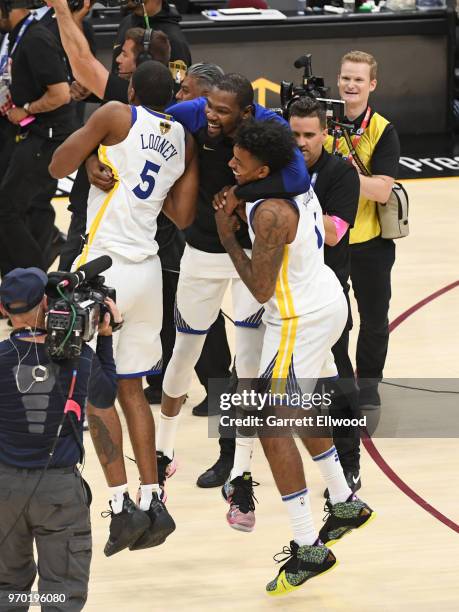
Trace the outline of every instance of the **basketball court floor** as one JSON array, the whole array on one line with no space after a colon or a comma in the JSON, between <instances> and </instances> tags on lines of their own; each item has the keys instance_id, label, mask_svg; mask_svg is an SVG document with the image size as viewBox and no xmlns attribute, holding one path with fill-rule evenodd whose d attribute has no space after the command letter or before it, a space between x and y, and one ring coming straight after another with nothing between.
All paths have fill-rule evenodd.
<instances>
[{"instance_id":1,"label":"basketball court floor","mask_svg":"<svg viewBox=\"0 0 459 612\"><path fill-rule=\"evenodd\" d=\"M252 474L261 485L254 490L259 502L256 509L257 524L254 533L234 532L225 521L226 506L218 489L201 490L194 485L199 474L217 459L218 440L208 438L207 419L191 416L191 408L203 398L203 390L196 380L181 415L176 450L179 470L167 483L168 507L178 526L163 546L142 551L124 551L108 559L102 554L110 522L99 514L108 507L108 492L89 435L85 433L86 459L84 474L92 488L93 557L87 611L200 612L211 610L250 612L266 611L385 612L457 611L459 607L459 456L457 438L373 438L362 451L362 489L358 494L377 511L377 517L367 528L354 532L333 547L340 564L335 570L311 581L294 593L278 599L265 595L265 584L278 572L272 556L290 542L289 522L258 442ZM397 242L397 258L393 273L390 320L394 322L385 372L387 378L423 379L427 388L433 379L459 378L459 216L459 178L405 181L411 204L410 216L411 236ZM318 530L323 516L322 483L316 468L303 449L304 463ZM65 231L69 220L64 199L56 202L59 225ZM127 460L131 497L135 496L138 484L135 465ZM431 402L433 412L439 404L438 394L420 393L423 402ZM129 441L125 434L125 453L132 456ZM354 344L357 329L351 332Z\"/></svg>"}]
</instances>

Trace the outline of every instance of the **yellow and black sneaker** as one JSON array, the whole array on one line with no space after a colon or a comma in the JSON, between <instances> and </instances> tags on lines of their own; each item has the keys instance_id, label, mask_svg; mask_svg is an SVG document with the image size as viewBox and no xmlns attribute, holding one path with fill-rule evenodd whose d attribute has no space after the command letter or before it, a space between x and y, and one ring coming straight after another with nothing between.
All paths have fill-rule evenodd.
<instances>
[{"instance_id":1,"label":"yellow and black sneaker","mask_svg":"<svg viewBox=\"0 0 459 612\"><path fill-rule=\"evenodd\" d=\"M290 547L285 546L282 552L276 554L273 558L277 563L286 562L280 569L277 576L272 581L267 584L266 589L267 593L273 596L286 594L297 589L307 581L334 568L337 564L336 556L318 539L313 545L306 545L300 546L294 541L290 541ZM278 559L278 555L287 555L282 558Z\"/></svg>"},{"instance_id":2,"label":"yellow and black sneaker","mask_svg":"<svg viewBox=\"0 0 459 612\"><path fill-rule=\"evenodd\" d=\"M327 499L324 508L326 515L323 519L325 523L319 533L319 538L328 546L333 544L351 531L359 528L366 524L375 517L374 511L364 502L358 498L355 494L351 494L345 502L340 502L333 504Z\"/></svg>"}]
</instances>

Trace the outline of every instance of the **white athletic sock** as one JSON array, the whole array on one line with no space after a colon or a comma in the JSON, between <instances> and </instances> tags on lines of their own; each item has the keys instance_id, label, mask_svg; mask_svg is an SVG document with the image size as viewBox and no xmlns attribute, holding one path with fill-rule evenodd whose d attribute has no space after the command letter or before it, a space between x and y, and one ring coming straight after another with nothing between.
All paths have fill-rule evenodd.
<instances>
[{"instance_id":1,"label":"white athletic sock","mask_svg":"<svg viewBox=\"0 0 459 612\"><path fill-rule=\"evenodd\" d=\"M128 483L122 485L111 487L109 489L111 496L111 506L113 514L117 514L121 512L123 508L124 494L126 492L128 492Z\"/></svg>"},{"instance_id":2,"label":"white athletic sock","mask_svg":"<svg viewBox=\"0 0 459 612\"><path fill-rule=\"evenodd\" d=\"M294 540L299 546L308 545L313 545L318 538L318 533L315 528L312 514L309 494L307 487L301 491L296 492L286 496L282 496L282 500L286 506L289 514Z\"/></svg>"},{"instance_id":3,"label":"white athletic sock","mask_svg":"<svg viewBox=\"0 0 459 612\"><path fill-rule=\"evenodd\" d=\"M332 446L330 449L316 456L312 457L313 461L317 464L324 479L325 484L328 489L331 503L333 504L346 501L352 493L346 481L342 467L335 446Z\"/></svg>"},{"instance_id":4,"label":"white athletic sock","mask_svg":"<svg viewBox=\"0 0 459 612\"><path fill-rule=\"evenodd\" d=\"M160 497L160 489L159 484L140 484L140 494L139 509L146 511L150 508L150 506L152 499L152 494L155 493Z\"/></svg>"},{"instance_id":5,"label":"white athletic sock","mask_svg":"<svg viewBox=\"0 0 459 612\"><path fill-rule=\"evenodd\" d=\"M161 411L156 443L157 450L162 452L167 457L172 460L174 455L174 450L176 435L180 414L172 417L166 416Z\"/></svg>"},{"instance_id":6,"label":"white athletic sock","mask_svg":"<svg viewBox=\"0 0 459 612\"><path fill-rule=\"evenodd\" d=\"M238 476L242 476L244 472L251 472L251 461L253 453L253 449L255 438L241 438L237 437L235 445L235 453L233 467L231 471L230 480L232 480Z\"/></svg>"}]
</instances>

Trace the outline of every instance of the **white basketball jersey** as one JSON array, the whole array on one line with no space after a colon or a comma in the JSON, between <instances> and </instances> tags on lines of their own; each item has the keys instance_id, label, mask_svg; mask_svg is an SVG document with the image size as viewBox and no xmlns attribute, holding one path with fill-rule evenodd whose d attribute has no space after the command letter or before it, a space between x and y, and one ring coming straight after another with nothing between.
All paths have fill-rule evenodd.
<instances>
[{"instance_id":1,"label":"white basketball jersey","mask_svg":"<svg viewBox=\"0 0 459 612\"><path fill-rule=\"evenodd\" d=\"M283 320L301 316L314 312L334 302L342 292L342 288L335 274L324 262L324 229L321 206L312 188L308 192L297 197L291 201L292 206L296 206L299 216L296 236L292 243L285 246L284 255L276 284L275 292L271 299L265 304L265 315L263 319L267 322L278 323ZM253 203L247 203L246 211L251 241L254 243L255 237L252 224L256 209L265 200L260 200Z\"/></svg>"},{"instance_id":2,"label":"white basketball jersey","mask_svg":"<svg viewBox=\"0 0 459 612\"><path fill-rule=\"evenodd\" d=\"M82 260L86 259L89 250L93 250L117 254L137 263L157 253L158 247L155 238L157 227L157 218L169 190L178 178L183 174L185 166L185 137L184 128L170 116L141 107L131 106L132 122L131 128L125 140L113 146L99 146L99 159L111 168L116 180L114 187L108 194L91 185L88 200L87 229L88 238Z\"/></svg>"}]
</instances>

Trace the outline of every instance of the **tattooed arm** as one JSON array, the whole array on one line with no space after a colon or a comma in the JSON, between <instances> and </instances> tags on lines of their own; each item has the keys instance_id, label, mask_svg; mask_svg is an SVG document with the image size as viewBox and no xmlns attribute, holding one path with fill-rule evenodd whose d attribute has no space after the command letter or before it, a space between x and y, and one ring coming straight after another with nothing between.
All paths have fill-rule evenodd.
<instances>
[{"instance_id":1,"label":"tattooed arm","mask_svg":"<svg viewBox=\"0 0 459 612\"><path fill-rule=\"evenodd\" d=\"M87 415L89 428L94 446L99 460L103 468L117 460L122 455L122 438L118 430L117 415L114 407L107 409L98 409L88 403L87 410Z\"/></svg>"},{"instance_id":2,"label":"tattooed arm","mask_svg":"<svg viewBox=\"0 0 459 612\"><path fill-rule=\"evenodd\" d=\"M235 215L228 216L223 210L218 210L215 215L219 234L221 242L230 256L241 278L256 299L261 303L267 302L274 294L276 283L283 257L285 245L292 241L296 233L297 221L297 215L291 206L283 200L275 200L271 199L264 202L258 206L253 219L253 226L255 237L252 253L252 259L248 257L235 237L234 233L238 228L238 221Z\"/></svg>"}]
</instances>

